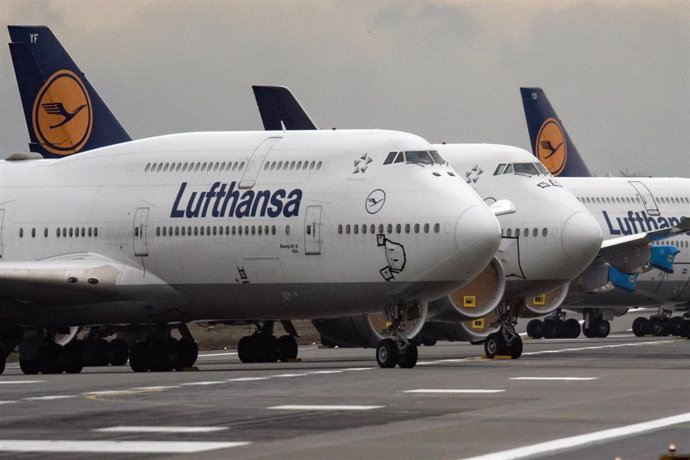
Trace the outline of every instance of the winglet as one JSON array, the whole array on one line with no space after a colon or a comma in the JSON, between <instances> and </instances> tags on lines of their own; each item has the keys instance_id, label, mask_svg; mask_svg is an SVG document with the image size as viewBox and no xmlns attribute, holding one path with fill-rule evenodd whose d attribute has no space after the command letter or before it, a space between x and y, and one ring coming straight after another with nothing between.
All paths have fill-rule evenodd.
<instances>
[{"instance_id":1,"label":"winglet","mask_svg":"<svg viewBox=\"0 0 690 460\"><path fill-rule=\"evenodd\" d=\"M26 120L30 138L29 149L46 157L60 157L87 150L132 140L48 27L42 26L23 26L9 25L10 41L9 45Z\"/></svg>"},{"instance_id":2,"label":"winglet","mask_svg":"<svg viewBox=\"0 0 690 460\"><path fill-rule=\"evenodd\" d=\"M252 87L265 130L314 130L318 129L294 96L288 88L280 86L255 86Z\"/></svg>"},{"instance_id":3,"label":"winglet","mask_svg":"<svg viewBox=\"0 0 690 460\"><path fill-rule=\"evenodd\" d=\"M530 142L534 155L551 171L554 176L573 177L588 177L592 176L565 129L541 88L520 88L526 120L530 137Z\"/></svg>"}]
</instances>

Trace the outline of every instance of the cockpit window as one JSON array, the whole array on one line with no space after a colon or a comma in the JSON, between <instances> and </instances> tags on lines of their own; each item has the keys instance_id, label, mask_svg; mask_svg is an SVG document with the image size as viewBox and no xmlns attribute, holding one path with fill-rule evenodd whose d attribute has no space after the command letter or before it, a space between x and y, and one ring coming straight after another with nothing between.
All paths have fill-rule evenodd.
<instances>
[{"instance_id":1,"label":"cockpit window","mask_svg":"<svg viewBox=\"0 0 690 460\"><path fill-rule=\"evenodd\" d=\"M398 152L390 152L387 156L383 164L386 165L392 163L397 153Z\"/></svg>"},{"instance_id":2,"label":"cockpit window","mask_svg":"<svg viewBox=\"0 0 690 460\"><path fill-rule=\"evenodd\" d=\"M504 173L506 166L506 164L502 163L498 165L494 173L494 175L500 175Z\"/></svg>"},{"instance_id":3,"label":"cockpit window","mask_svg":"<svg viewBox=\"0 0 690 460\"><path fill-rule=\"evenodd\" d=\"M513 163L515 174L534 175L539 175L539 172L534 163Z\"/></svg>"},{"instance_id":4,"label":"cockpit window","mask_svg":"<svg viewBox=\"0 0 690 460\"><path fill-rule=\"evenodd\" d=\"M533 176L534 175L542 175L551 176L551 173L539 162L535 162L533 163L519 163L499 164L495 170L494 175L509 174L517 174Z\"/></svg>"},{"instance_id":5,"label":"cockpit window","mask_svg":"<svg viewBox=\"0 0 690 460\"><path fill-rule=\"evenodd\" d=\"M393 163L404 163L422 165L442 164L446 164L445 160L442 157L437 151L433 150L429 151L414 151L394 152L390 152L383 163L385 165Z\"/></svg>"}]
</instances>

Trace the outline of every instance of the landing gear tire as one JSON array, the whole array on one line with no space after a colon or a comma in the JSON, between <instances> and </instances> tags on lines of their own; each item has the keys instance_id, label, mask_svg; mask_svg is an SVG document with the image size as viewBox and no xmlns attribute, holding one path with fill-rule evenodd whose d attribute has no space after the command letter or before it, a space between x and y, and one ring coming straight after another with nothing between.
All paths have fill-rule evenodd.
<instances>
[{"instance_id":1,"label":"landing gear tire","mask_svg":"<svg viewBox=\"0 0 690 460\"><path fill-rule=\"evenodd\" d=\"M559 320L549 318L549 319L544 320L543 325L543 334L544 338L548 339L552 339L561 336L561 326Z\"/></svg>"},{"instance_id":2,"label":"landing gear tire","mask_svg":"<svg viewBox=\"0 0 690 460\"><path fill-rule=\"evenodd\" d=\"M437 339L435 338L423 336L421 338L421 344L425 346L435 346L437 342Z\"/></svg>"},{"instance_id":3,"label":"landing gear tire","mask_svg":"<svg viewBox=\"0 0 690 460\"><path fill-rule=\"evenodd\" d=\"M63 350L61 346L52 342L46 342L40 346L37 358L39 371L43 374L58 374L62 373L64 368L63 359Z\"/></svg>"},{"instance_id":4,"label":"landing gear tire","mask_svg":"<svg viewBox=\"0 0 690 460\"><path fill-rule=\"evenodd\" d=\"M532 319L534 320L529 321L526 328L527 335L531 338L536 339L541 339L544 335L544 330L542 321L537 319Z\"/></svg>"},{"instance_id":5,"label":"landing gear tire","mask_svg":"<svg viewBox=\"0 0 690 460\"><path fill-rule=\"evenodd\" d=\"M39 373L38 363L36 359L24 360L20 359L19 364L20 362L20 368L25 375L35 375Z\"/></svg>"},{"instance_id":6,"label":"landing gear tire","mask_svg":"<svg viewBox=\"0 0 690 460\"><path fill-rule=\"evenodd\" d=\"M288 335L284 335L278 338L277 348L278 354L278 358L281 362L285 362L296 359L298 355L298 346L297 342L294 337Z\"/></svg>"},{"instance_id":7,"label":"landing gear tire","mask_svg":"<svg viewBox=\"0 0 690 460\"><path fill-rule=\"evenodd\" d=\"M64 369L67 374L77 374L81 372L85 365L85 355L83 342L81 340L77 340L71 342L65 346L63 351L64 361Z\"/></svg>"},{"instance_id":8,"label":"landing gear tire","mask_svg":"<svg viewBox=\"0 0 690 460\"><path fill-rule=\"evenodd\" d=\"M176 342L166 337L163 338L156 338L150 341L147 351L147 359L149 363L149 369L153 372L170 372L175 366L172 355L174 346Z\"/></svg>"},{"instance_id":9,"label":"landing gear tire","mask_svg":"<svg viewBox=\"0 0 690 460\"><path fill-rule=\"evenodd\" d=\"M597 330L596 328L597 324L596 322L592 322L589 327L586 326L582 328L582 331L584 335L588 338L594 338L598 337Z\"/></svg>"},{"instance_id":10,"label":"landing gear tire","mask_svg":"<svg viewBox=\"0 0 690 460\"><path fill-rule=\"evenodd\" d=\"M181 339L174 345L173 352L176 369L182 369L192 367L198 358L198 346L196 342L186 339Z\"/></svg>"},{"instance_id":11,"label":"landing gear tire","mask_svg":"<svg viewBox=\"0 0 690 460\"><path fill-rule=\"evenodd\" d=\"M605 320L601 320L595 325L595 329L597 334L597 337L604 338L608 336L610 332L610 325L609 321Z\"/></svg>"},{"instance_id":12,"label":"landing gear tire","mask_svg":"<svg viewBox=\"0 0 690 460\"><path fill-rule=\"evenodd\" d=\"M573 318L571 318L564 321L562 329L563 333L563 337L568 338L578 338L581 332L581 327L578 321Z\"/></svg>"},{"instance_id":13,"label":"landing gear tire","mask_svg":"<svg viewBox=\"0 0 690 460\"><path fill-rule=\"evenodd\" d=\"M682 317L676 316L677 317L672 317L669 322L670 330L671 335L676 336L680 336L683 326L684 321Z\"/></svg>"},{"instance_id":14,"label":"landing gear tire","mask_svg":"<svg viewBox=\"0 0 690 460\"><path fill-rule=\"evenodd\" d=\"M127 362L129 354L129 348L127 344L124 340L118 338L113 340L109 342L108 347L108 357L109 363L113 366L124 366Z\"/></svg>"},{"instance_id":15,"label":"landing gear tire","mask_svg":"<svg viewBox=\"0 0 690 460\"><path fill-rule=\"evenodd\" d=\"M649 325L649 330L653 335L658 336L667 336L669 332L668 324L665 324L663 320L657 317L654 317L649 319L648 327Z\"/></svg>"},{"instance_id":16,"label":"landing gear tire","mask_svg":"<svg viewBox=\"0 0 690 460\"><path fill-rule=\"evenodd\" d=\"M129 362L131 369L135 372L147 372L149 369L149 365L147 355L147 351L148 347L146 342L137 342L130 350Z\"/></svg>"},{"instance_id":17,"label":"landing gear tire","mask_svg":"<svg viewBox=\"0 0 690 460\"><path fill-rule=\"evenodd\" d=\"M250 363L255 362L253 350L254 350L254 345L253 340L254 336L243 336L238 343L238 356L241 362L246 363Z\"/></svg>"},{"instance_id":18,"label":"landing gear tire","mask_svg":"<svg viewBox=\"0 0 690 460\"><path fill-rule=\"evenodd\" d=\"M376 355L377 364L382 368L394 368L399 362L399 352L398 347L394 340L390 339L384 339L377 344Z\"/></svg>"},{"instance_id":19,"label":"landing gear tire","mask_svg":"<svg viewBox=\"0 0 690 460\"><path fill-rule=\"evenodd\" d=\"M681 337L690 338L690 320L684 320L681 329L680 335Z\"/></svg>"},{"instance_id":20,"label":"landing gear tire","mask_svg":"<svg viewBox=\"0 0 690 460\"><path fill-rule=\"evenodd\" d=\"M641 317L637 317L633 322L632 326L632 330L635 336L639 337L643 337L648 333L649 329L649 322L647 318Z\"/></svg>"},{"instance_id":21,"label":"landing gear tire","mask_svg":"<svg viewBox=\"0 0 690 460\"><path fill-rule=\"evenodd\" d=\"M493 333L489 335L484 343L484 346L486 355L489 359L493 359L495 356L504 354L506 346L505 339L501 333Z\"/></svg>"},{"instance_id":22,"label":"landing gear tire","mask_svg":"<svg viewBox=\"0 0 690 460\"><path fill-rule=\"evenodd\" d=\"M412 368L416 365L418 358L418 352L417 345L411 342L409 342L406 348L400 352L398 360L398 364L400 368Z\"/></svg>"},{"instance_id":23,"label":"landing gear tire","mask_svg":"<svg viewBox=\"0 0 690 460\"><path fill-rule=\"evenodd\" d=\"M4 355L4 353L0 348L0 375L4 372L6 364L6 359Z\"/></svg>"},{"instance_id":24,"label":"landing gear tire","mask_svg":"<svg viewBox=\"0 0 690 460\"><path fill-rule=\"evenodd\" d=\"M107 366L109 363L109 343L104 339L99 339L95 340L86 340L85 343L86 366Z\"/></svg>"},{"instance_id":25,"label":"landing gear tire","mask_svg":"<svg viewBox=\"0 0 690 460\"><path fill-rule=\"evenodd\" d=\"M513 340L510 345L510 353L509 353L512 359L518 359L521 355L523 351L523 342L521 337L520 336L516 336Z\"/></svg>"}]
</instances>

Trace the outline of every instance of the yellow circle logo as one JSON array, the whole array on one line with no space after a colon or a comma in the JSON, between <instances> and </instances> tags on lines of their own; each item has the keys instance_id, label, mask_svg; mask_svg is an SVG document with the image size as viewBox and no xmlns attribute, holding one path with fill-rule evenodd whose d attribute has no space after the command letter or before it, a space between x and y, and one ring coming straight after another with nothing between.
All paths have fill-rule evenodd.
<instances>
[{"instance_id":1,"label":"yellow circle logo","mask_svg":"<svg viewBox=\"0 0 690 460\"><path fill-rule=\"evenodd\" d=\"M563 130L559 122L553 118L548 118L542 125L537 136L536 145L537 157L552 174L556 176L560 174L565 167L567 156L565 137Z\"/></svg>"},{"instance_id":2,"label":"yellow circle logo","mask_svg":"<svg viewBox=\"0 0 690 460\"><path fill-rule=\"evenodd\" d=\"M41 88L34 103L32 114L33 129L40 144L49 152L60 155L67 155L78 152L89 139L93 125L93 115L91 102L87 91L81 79L71 71L61 70L54 73Z\"/></svg>"}]
</instances>

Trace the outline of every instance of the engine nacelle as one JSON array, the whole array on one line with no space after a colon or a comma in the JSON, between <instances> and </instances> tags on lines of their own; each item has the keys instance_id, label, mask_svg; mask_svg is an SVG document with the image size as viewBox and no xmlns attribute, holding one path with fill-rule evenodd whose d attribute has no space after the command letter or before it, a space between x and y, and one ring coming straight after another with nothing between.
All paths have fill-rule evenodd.
<instances>
[{"instance_id":1,"label":"engine nacelle","mask_svg":"<svg viewBox=\"0 0 690 460\"><path fill-rule=\"evenodd\" d=\"M500 261L495 256L484 270L476 277L463 287L454 290L449 294L439 299L429 302L428 307L429 321L455 323L484 317L495 309L501 301L505 292L506 282L503 267Z\"/></svg>"},{"instance_id":2,"label":"engine nacelle","mask_svg":"<svg viewBox=\"0 0 690 460\"><path fill-rule=\"evenodd\" d=\"M630 274L637 273L642 273L649 270L649 265L652 254L652 247L649 245L632 247L625 246L608 248L605 253L604 259L622 273L626 273Z\"/></svg>"},{"instance_id":3,"label":"engine nacelle","mask_svg":"<svg viewBox=\"0 0 690 460\"><path fill-rule=\"evenodd\" d=\"M567 283L562 286L549 291L547 293L533 297L525 298L523 302L517 306L518 316L523 318L530 317L536 317L546 315L554 311L561 305L568 293L569 287L569 283Z\"/></svg>"},{"instance_id":4,"label":"engine nacelle","mask_svg":"<svg viewBox=\"0 0 690 460\"><path fill-rule=\"evenodd\" d=\"M376 347L379 341L388 337L382 333L386 326L386 320L383 312L370 314L339 318L319 319L312 320L313 324L328 344L344 347L371 348ZM420 333L427 317L426 302L421 302L410 307L406 307L404 326L406 336L411 339Z\"/></svg>"},{"instance_id":5,"label":"engine nacelle","mask_svg":"<svg viewBox=\"0 0 690 460\"><path fill-rule=\"evenodd\" d=\"M498 320L499 316L494 309L494 311L481 318L454 323L444 322L427 321L422 329L421 336L448 341L476 341L484 339L490 334L497 331L499 327L491 326Z\"/></svg>"}]
</instances>

